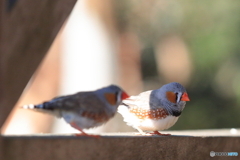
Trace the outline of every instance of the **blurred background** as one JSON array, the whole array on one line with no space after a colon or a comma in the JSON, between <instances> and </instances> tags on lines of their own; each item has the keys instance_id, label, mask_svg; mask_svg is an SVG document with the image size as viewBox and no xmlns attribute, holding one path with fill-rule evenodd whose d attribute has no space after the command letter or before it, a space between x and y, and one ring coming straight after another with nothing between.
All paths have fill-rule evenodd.
<instances>
[{"instance_id":1,"label":"blurred background","mask_svg":"<svg viewBox=\"0 0 240 160\"><path fill-rule=\"evenodd\" d=\"M19 109L19 106L26 104L37 104L51 99L56 96L70 94L80 91L94 90L112 84L118 84L131 95L137 94L143 91L160 88L164 84L174 81L178 82L185 86L191 100L187 105L178 121L170 130L225 128L240 128L240 122L240 18L240 2L220 0L210 1L204 0L200 1L174 0L121 0L79 0L72 13L59 33L43 62L32 78L5 124L2 130L2 134L49 133L74 133L78 132L61 120L45 114ZM134 130L123 122L122 117L118 114L104 126L89 130L86 132L125 132Z\"/></svg>"}]
</instances>

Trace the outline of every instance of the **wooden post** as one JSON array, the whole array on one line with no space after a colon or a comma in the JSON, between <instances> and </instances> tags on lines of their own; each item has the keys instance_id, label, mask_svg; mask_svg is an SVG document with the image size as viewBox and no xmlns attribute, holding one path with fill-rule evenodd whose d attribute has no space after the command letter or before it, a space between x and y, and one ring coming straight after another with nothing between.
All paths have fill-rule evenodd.
<instances>
[{"instance_id":1,"label":"wooden post","mask_svg":"<svg viewBox=\"0 0 240 160\"><path fill-rule=\"evenodd\" d=\"M25 0L0 0L0 7L1 11L0 20L0 92L0 126L2 126L12 108L17 101L29 80L45 55L50 47L53 41L66 19L69 15L76 1L77 0L43 0L39 1Z\"/></svg>"}]
</instances>

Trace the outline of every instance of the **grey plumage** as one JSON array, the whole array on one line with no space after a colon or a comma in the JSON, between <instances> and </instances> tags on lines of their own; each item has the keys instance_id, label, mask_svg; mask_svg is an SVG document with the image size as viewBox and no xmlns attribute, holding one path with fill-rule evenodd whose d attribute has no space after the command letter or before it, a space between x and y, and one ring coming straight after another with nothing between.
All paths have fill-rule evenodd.
<instances>
[{"instance_id":1,"label":"grey plumage","mask_svg":"<svg viewBox=\"0 0 240 160\"><path fill-rule=\"evenodd\" d=\"M57 97L49 101L36 105L30 104L32 105L25 105L21 108L27 109L31 109L37 111L51 114L61 118L62 116L66 122L71 124L74 128L78 129L83 132L82 129L87 128L95 127L107 122L111 118L115 115L118 106L127 94L119 87L115 85L111 85L106 87L99 89L95 91L81 92L75 94Z\"/></svg>"}]
</instances>

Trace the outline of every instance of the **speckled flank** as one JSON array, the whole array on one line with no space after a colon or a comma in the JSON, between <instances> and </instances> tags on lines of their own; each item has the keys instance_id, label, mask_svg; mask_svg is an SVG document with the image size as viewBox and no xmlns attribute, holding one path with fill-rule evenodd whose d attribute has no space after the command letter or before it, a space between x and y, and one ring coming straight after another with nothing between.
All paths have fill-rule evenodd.
<instances>
[{"instance_id":1,"label":"speckled flank","mask_svg":"<svg viewBox=\"0 0 240 160\"><path fill-rule=\"evenodd\" d=\"M110 117L103 113L95 113L91 112L83 111L81 115L83 117L84 117L96 120L98 122L104 122L111 118L112 117Z\"/></svg>"},{"instance_id":2,"label":"speckled flank","mask_svg":"<svg viewBox=\"0 0 240 160\"><path fill-rule=\"evenodd\" d=\"M169 114L168 113L165 109L161 108L160 108L153 110L146 109L142 109L138 107L134 107L130 109L130 112L135 114L139 119L151 119L155 120L162 119L166 118Z\"/></svg>"}]
</instances>

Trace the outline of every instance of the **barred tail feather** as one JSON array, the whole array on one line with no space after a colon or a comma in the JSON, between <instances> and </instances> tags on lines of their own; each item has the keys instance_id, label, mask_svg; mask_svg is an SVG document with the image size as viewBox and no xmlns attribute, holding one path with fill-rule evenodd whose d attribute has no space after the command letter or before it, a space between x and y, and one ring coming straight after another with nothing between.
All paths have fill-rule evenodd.
<instances>
[{"instance_id":1,"label":"barred tail feather","mask_svg":"<svg viewBox=\"0 0 240 160\"><path fill-rule=\"evenodd\" d=\"M26 105L24 105L20 108L27 109L28 109L39 112L51 114L58 117L61 117L60 112L58 109L55 109L55 110L51 108L48 108L46 105L47 102L37 105L32 104Z\"/></svg>"},{"instance_id":2,"label":"barred tail feather","mask_svg":"<svg viewBox=\"0 0 240 160\"><path fill-rule=\"evenodd\" d=\"M28 105L24 105L20 108L27 109L44 109L43 104L38 105L30 104Z\"/></svg>"}]
</instances>

